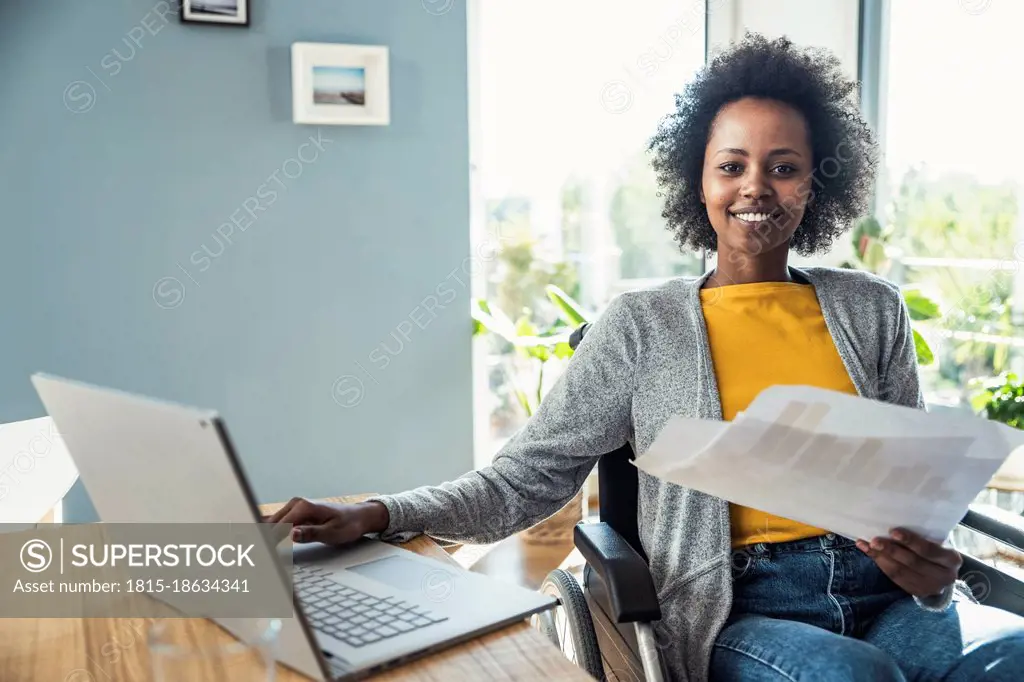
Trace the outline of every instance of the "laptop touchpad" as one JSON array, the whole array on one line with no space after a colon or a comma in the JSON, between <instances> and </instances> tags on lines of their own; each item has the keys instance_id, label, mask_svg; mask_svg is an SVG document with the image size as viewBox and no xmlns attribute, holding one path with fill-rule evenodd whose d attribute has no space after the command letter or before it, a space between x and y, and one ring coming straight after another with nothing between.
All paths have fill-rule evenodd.
<instances>
[{"instance_id":1,"label":"laptop touchpad","mask_svg":"<svg viewBox=\"0 0 1024 682\"><path fill-rule=\"evenodd\" d=\"M457 575L454 571L428 565L399 556L390 556L344 569L362 576L404 591L450 592Z\"/></svg>"}]
</instances>

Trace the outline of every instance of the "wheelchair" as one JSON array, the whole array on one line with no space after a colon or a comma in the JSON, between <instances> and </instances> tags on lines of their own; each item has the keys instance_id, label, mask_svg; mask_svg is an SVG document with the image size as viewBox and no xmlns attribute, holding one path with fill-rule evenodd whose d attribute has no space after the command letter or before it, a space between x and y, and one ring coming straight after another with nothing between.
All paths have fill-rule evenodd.
<instances>
[{"instance_id":1,"label":"wheelchair","mask_svg":"<svg viewBox=\"0 0 1024 682\"><path fill-rule=\"evenodd\" d=\"M546 577L539 590L558 598L558 607L532 618L532 625L546 635L573 662L597 680L605 681L607 673L620 682L661 682L669 679L652 624L661 618L659 602L640 539L637 521L638 495L638 469L629 462L636 456L629 444L598 458L599 522L581 521L574 529L574 544L585 560L582 583L569 571L557 568ZM1024 582L962 551L963 562L959 575L980 602L1024 616ZM972 505L957 527L973 531L1024 553L1024 518L990 506ZM584 325L571 334L570 345L575 349L589 325Z\"/></svg>"}]
</instances>

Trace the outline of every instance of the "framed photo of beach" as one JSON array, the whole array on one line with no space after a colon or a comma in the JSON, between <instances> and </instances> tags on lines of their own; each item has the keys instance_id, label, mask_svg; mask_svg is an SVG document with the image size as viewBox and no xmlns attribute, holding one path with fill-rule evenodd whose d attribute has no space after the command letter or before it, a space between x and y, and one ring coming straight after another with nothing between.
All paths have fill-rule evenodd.
<instances>
[{"instance_id":1,"label":"framed photo of beach","mask_svg":"<svg viewBox=\"0 0 1024 682\"><path fill-rule=\"evenodd\" d=\"M295 123L337 125L390 125L389 66L389 54L387 46L311 43L293 43L292 49L293 119Z\"/></svg>"},{"instance_id":2,"label":"framed photo of beach","mask_svg":"<svg viewBox=\"0 0 1024 682\"><path fill-rule=\"evenodd\" d=\"M183 22L221 24L243 26L249 26L249 0L180 0L180 17Z\"/></svg>"}]
</instances>

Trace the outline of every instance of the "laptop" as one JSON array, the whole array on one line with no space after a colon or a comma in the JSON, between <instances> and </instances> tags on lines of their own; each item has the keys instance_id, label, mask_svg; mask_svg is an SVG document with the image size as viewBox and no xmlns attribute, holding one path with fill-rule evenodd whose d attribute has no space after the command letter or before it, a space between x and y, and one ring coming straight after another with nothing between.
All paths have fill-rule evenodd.
<instances>
[{"instance_id":1,"label":"laptop","mask_svg":"<svg viewBox=\"0 0 1024 682\"><path fill-rule=\"evenodd\" d=\"M500 628L558 605L555 598L466 571L383 542L366 538L341 548L314 543L293 546L294 617L283 619L277 643L277 661L315 680L355 680ZM217 413L44 374L34 374L31 380L70 453L101 520L110 523L254 523L262 521L256 500L222 418ZM244 639L254 636L257 619L211 618L227 630ZM290 589L283 569L281 590Z\"/></svg>"}]
</instances>

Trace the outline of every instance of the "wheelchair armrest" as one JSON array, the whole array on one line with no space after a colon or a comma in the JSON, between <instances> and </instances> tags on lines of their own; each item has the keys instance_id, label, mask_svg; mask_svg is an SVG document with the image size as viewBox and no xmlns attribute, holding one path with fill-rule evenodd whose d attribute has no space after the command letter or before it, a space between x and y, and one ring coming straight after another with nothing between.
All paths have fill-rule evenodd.
<instances>
[{"instance_id":1,"label":"wheelchair armrest","mask_svg":"<svg viewBox=\"0 0 1024 682\"><path fill-rule=\"evenodd\" d=\"M1024 517L990 505L972 504L961 521L960 525L983 534L1008 545L1020 551L1024 551Z\"/></svg>"},{"instance_id":2,"label":"wheelchair armrest","mask_svg":"<svg viewBox=\"0 0 1024 682\"><path fill-rule=\"evenodd\" d=\"M607 523L578 523L574 530L574 543L586 561L605 583L614 613L610 614L619 623L655 621L661 618L660 606L648 565L626 540Z\"/></svg>"}]
</instances>

